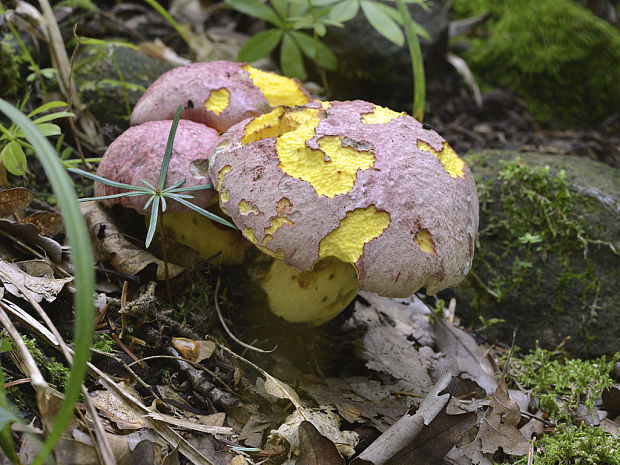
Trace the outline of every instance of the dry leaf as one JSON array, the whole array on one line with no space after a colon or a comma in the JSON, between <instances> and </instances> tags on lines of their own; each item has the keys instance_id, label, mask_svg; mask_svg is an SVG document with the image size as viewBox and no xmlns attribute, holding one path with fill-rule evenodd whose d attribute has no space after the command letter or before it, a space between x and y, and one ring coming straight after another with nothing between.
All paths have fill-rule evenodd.
<instances>
[{"instance_id":1,"label":"dry leaf","mask_svg":"<svg viewBox=\"0 0 620 465\"><path fill-rule=\"evenodd\" d=\"M344 465L345 461L338 451L334 443L319 433L315 426L311 422L303 421L299 426L300 456L296 463L298 465Z\"/></svg>"},{"instance_id":2,"label":"dry leaf","mask_svg":"<svg viewBox=\"0 0 620 465\"><path fill-rule=\"evenodd\" d=\"M33 199L33 194L28 188L16 187L18 188L5 189L0 191L0 217L5 217L17 212L20 212L30 205Z\"/></svg>"},{"instance_id":3,"label":"dry leaf","mask_svg":"<svg viewBox=\"0 0 620 465\"><path fill-rule=\"evenodd\" d=\"M134 275L145 269L149 264L153 264L157 267L156 280L165 280L164 262L147 251L138 247L126 239L124 234L120 232L109 213L97 202L85 202L80 204L80 208L89 228L91 235L91 241L99 254L109 257L110 262L115 269L123 273ZM168 262L168 278L173 278L180 274L184 269L177 265Z\"/></svg>"},{"instance_id":4,"label":"dry leaf","mask_svg":"<svg viewBox=\"0 0 620 465\"><path fill-rule=\"evenodd\" d=\"M13 223L6 220L0 220L0 230L4 231L28 246L38 251L41 251L50 258L53 262L58 263L61 261L62 249L61 245L56 241L48 237L42 236L36 226L30 223Z\"/></svg>"},{"instance_id":5,"label":"dry leaf","mask_svg":"<svg viewBox=\"0 0 620 465\"><path fill-rule=\"evenodd\" d=\"M388 374L398 380L403 380L406 384L406 389L418 394L426 392L432 384L428 371L434 357L433 351L428 347L421 347L419 351L409 339L418 323L405 311L407 306L394 299L375 297L371 295L362 294L372 300L372 306L367 306L359 302L355 303L355 311L346 326L367 328L358 344L361 349L360 359L366 360L366 365L369 369Z\"/></svg>"},{"instance_id":6,"label":"dry leaf","mask_svg":"<svg viewBox=\"0 0 620 465\"><path fill-rule=\"evenodd\" d=\"M290 465L295 464L300 452L300 444L299 427L302 422L307 421L312 423L320 434L328 439L335 444L339 453L346 457L352 456L355 452L355 446L358 440L358 436L355 432L349 431L340 431L339 417L330 410L310 409L296 409L277 430L271 431L268 439L268 443L275 445L279 444L283 438L290 446L289 459L285 464Z\"/></svg>"},{"instance_id":7,"label":"dry leaf","mask_svg":"<svg viewBox=\"0 0 620 465\"><path fill-rule=\"evenodd\" d=\"M450 390L455 381L451 375L445 374L433 385L415 413L411 414L408 412L378 438L353 461L352 465L370 464L377 465L383 465L402 451L418 436L425 426L429 425L446 406L450 398Z\"/></svg>"},{"instance_id":8,"label":"dry leaf","mask_svg":"<svg viewBox=\"0 0 620 465\"><path fill-rule=\"evenodd\" d=\"M124 430L139 429L148 427L148 423L143 420L142 417L136 414L134 409L127 405L125 401L116 394L108 390L99 390L88 394L94 406L100 411L101 415L107 418L111 421L116 424L119 429ZM137 397L138 395L131 385L121 382L120 386Z\"/></svg>"},{"instance_id":9,"label":"dry leaf","mask_svg":"<svg viewBox=\"0 0 620 465\"><path fill-rule=\"evenodd\" d=\"M448 415L444 409L433 419L429 425L425 426L415 439L408 445L388 460L385 465L435 465L441 463L445 456L463 436L468 430L476 424L477 420L477 415L473 413L469 413L458 415Z\"/></svg>"},{"instance_id":10,"label":"dry leaf","mask_svg":"<svg viewBox=\"0 0 620 465\"><path fill-rule=\"evenodd\" d=\"M487 395L492 395L497 386L497 382L493 376L493 370L488 360L483 357L484 348L480 347L469 334L443 319L436 318L433 326L435 333L437 348L444 356L434 368L439 373L449 372L454 376L462 376L475 382L486 391Z\"/></svg>"},{"instance_id":11,"label":"dry leaf","mask_svg":"<svg viewBox=\"0 0 620 465\"><path fill-rule=\"evenodd\" d=\"M529 446L528 442L519 431L517 427L520 421L521 415L519 407L514 401L510 399L507 386L505 380L501 379L494 395L491 401L489 409L486 413L480 427L479 435L482 440L482 450L486 453L494 453L500 446L506 454L521 456L528 453Z\"/></svg>"},{"instance_id":12,"label":"dry leaf","mask_svg":"<svg viewBox=\"0 0 620 465\"><path fill-rule=\"evenodd\" d=\"M62 215L58 213L42 211L35 213L24 218L19 222L24 223L29 223L36 226L40 234L49 237L53 237L60 233L63 229L63 224Z\"/></svg>"},{"instance_id":13,"label":"dry leaf","mask_svg":"<svg viewBox=\"0 0 620 465\"><path fill-rule=\"evenodd\" d=\"M66 283L72 281L74 277L63 278L59 279L43 277L37 277L29 275L16 265L0 259L0 279L8 292L18 297L25 297L22 292L26 293L28 298L32 299L38 303L44 299L48 302L54 301Z\"/></svg>"},{"instance_id":14,"label":"dry leaf","mask_svg":"<svg viewBox=\"0 0 620 465\"><path fill-rule=\"evenodd\" d=\"M182 357L195 363L199 363L203 360L210 358L216 347L214 342L206 340L199 341L180 337L172 337L172 346L179 352Z\"/></svg>"}]
</instances>

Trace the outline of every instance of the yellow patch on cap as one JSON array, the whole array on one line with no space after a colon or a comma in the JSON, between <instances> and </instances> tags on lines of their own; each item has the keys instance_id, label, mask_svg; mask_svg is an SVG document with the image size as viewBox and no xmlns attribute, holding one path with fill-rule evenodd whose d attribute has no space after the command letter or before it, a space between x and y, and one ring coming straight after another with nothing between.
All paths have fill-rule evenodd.
<instances>
[{"instance_id":1,"label":"yellow patch on cap","mask_svg":"<svg viewBox=\"0 0 620 465\"><path fill-rule=\"evenodd\" d=\"M230 195L229 196L229 191L226 189L222 189L220 192L220 196L219 196L222 203L224 203L228 202Z\"/></svg>"},{"instance_id":2,"label":"yellow patch on cap","mask_svg":"<svg viewBox=\"0 0 620 465\"><path fill-rule=\"evenodd\" d=\"M244 199L242 199L239 203L238 207L239 209L239 213L242 215L248 215L252 213L257 214L259 211L257 206L249 202L248 202Z\"/></svg>"},{"instance_id":3,"label":"yellow patch on cap","mask_svg":"<svg viewBox=\"0 0 620 465\"><path fill-rule=\"evenodd\" d=\"M406 112L396 112L390 109L373 104L374 108L372 112L363 114L361 120L362 123L367 124L385 124L401 116L406 115Z\"/></svg>"},{"instance_id":4,"label":"yellow patch on cap","mask_svg":"<svg viewBox=\"0 0 620 465\"><path fill-rule=\"evenodd\" d=\"M442 149L440 151L436 151L426 142L418 140L417 145L418 149L431 153L439 159L445 169L453 179L459 177L464 179L464 173L465 163L448 144L444 140Z\"/></svg>"},{"instance_id":5,"label":"yellow patch on cap","mask_svg":"<svg viewBox=\"0 0 620 465\"><path fill-rule=\"evenodd\" d=\"M431 254L435 254L436 252L434 244L432 240L432 237L429 231L425 229L420 229L414 237L414 240L419 247L424 252Z\"/></svg>"},{"instance_id":6,"label":"yellow patch on cap","mask_svg":"<svg viewBox=\"0 0 620 465\"><path fill-rule=\"evenodd\" d=\"M270 256L279 260L284 260L285 256L283 250L279 249L275 252L265 247L263 247L257 244L257 240L253 228L244 228L243 235L251 242L262 252Z\"/></svg>"},{"instance_id":7,"label":"yellow patch on cap","mask_svg":"<svg viewBox=\"0 0 620 465\"><path fill-rule=\"evenodd\" d=\"M285 197L283 197L277 202L276 211L277 211L279 215L284 215L289 213L292 209L292 205L289 199Z\"/></svg>"},{"instance_id":8,"label":"yellow patch on cap","mask_svg":"<svg viewBox=\"0 0 620 465\"><path fill-rule=\"evenodd\" d=\"M266 228L265 230L265 234L267 234L271 235L281 227L285 225L292 226L293 222L289 219L285 217L277 217L270 220L270 227Z\"/></svg>"},{"instance_id":9,"label":"yellow patch on cap","mask_svg":"<svg viewBox=\"0 0 620 465\"><path fill-rule=\"evenodd\" d=\"M252 81L262 92L270 105L275 107L280 105L293 106L299 106L304 105L310 100L301 89L301 83L293 79L282 76L272 72L263 71L252 67L246 64L243 69L248 72Z\"/></svg>"},{"instance_id":10,"label":"yellow patch on cap","mask_svg":"<svg viewBox=\"0 0 620 465\"><path fill-rule=\"evenodd\" d=\"M217 182L216 189L219 192L221 189L222 184L224 176L232 169L230 165L226 165L220 170L218 174L218 178Z\"/></svg>"},{"instance_id":11,"label":"yellow patch on cap","mask_svg":"<svg viewBox=\"0 0 620 465\"><path fill-rule=\"evenodd\" d=\"M217 115L219 115L228 107L230 100L230 92L225 88L221 88L216 90L211 91L209 97L204 104L206 109L213 112Z\"/></svg>"},{"instance_id":12,"label":"yellow patch on cap","mask_svg":"<svg viewBox=\"0 0 620 465\"><path fill-rule=\"evenodd\" d=\"M388 212L378 210L372 205L366 208L360 208L347 212L346 216L340 222L339 226L328 234L320 241L319 248L319 260L330 256L335 257L344 262L353 264L357 262L362 254L365 244L369 242L373 239L381 235L390 224L390 216Z\"/></svg>"},{"instance_id":13,"label":"yellow patch on cap","mask_svg":"<svg viewBox=\"0 0 620 465\"><path fill-rule=\"evenodd\" d=\"M375 157L372 152L358 150L350 146L343 146L343 138L336 136L323 136L317 140L318 150L308 147L306 143L316 135L316 129L324 112L320 109L304 109L292 111L286 111L281 107L267 114L255 118L246 125L242 139L242 145L266 138L276 137L276 150L280 161L279 167L290 176L309 182L319 196L323 195L329 198L349 192L353 187L359 170L367 170L374 165Z\"/></svg>"}]
</instances>

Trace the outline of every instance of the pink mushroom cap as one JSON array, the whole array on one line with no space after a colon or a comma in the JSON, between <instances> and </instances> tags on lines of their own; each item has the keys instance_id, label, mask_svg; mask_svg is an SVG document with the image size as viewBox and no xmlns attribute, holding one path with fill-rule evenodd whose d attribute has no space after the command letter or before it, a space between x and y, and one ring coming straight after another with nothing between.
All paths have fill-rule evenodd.
<instances>
[{"instance_id":1,"label":"pink mushroom cap","mask_svg":"<svg viewBox=\"0 0 620 465\"><path fill-rule=\"evenodd\" d=\"M475 235L478 227L478 202L474 179L468 168L441 136L407 115L358 100L347 102L313 102L298 108L279 107L268 113L239 123L224 134L210 158L209 168L211 177L219 193L220 205L246 237L265 253L277 257L298 270L311 270L319 260L334 257L355 267L360 288L386 296L397 297L409 296L422 287L430 294L459 283L469 271L473 260Z\"/></svg>"},{"instance_id":2,"label":"pink mushroom cap","mask_svg":"<svg viewBox=\"0 0 620 465\"><path fill-rule=\"evenodd\" d=\"M109 145L98 167L97 175L120 183L143 186L142 179L157 187L162 162L172 121L153 121L130 127ZM165 187L171 186L182 179L186 180L183 186L187 187L201 185L212 184L207 172L208 158L219 138L218 132L204 125L181 119L178 125L168 169ZM108 206L118 204L136 209L139 213L145 213L143 208L148 196L110 198L102 202ZM188 192L193 198L187 200L205 209L216 194L213 188ZM121 189L109 186L96 182L94 187L95 195L100 196L121 193ZM167 212L175 212L187 210L186 206L170 200L167 204Z\"/></svg>"}]
</instances>

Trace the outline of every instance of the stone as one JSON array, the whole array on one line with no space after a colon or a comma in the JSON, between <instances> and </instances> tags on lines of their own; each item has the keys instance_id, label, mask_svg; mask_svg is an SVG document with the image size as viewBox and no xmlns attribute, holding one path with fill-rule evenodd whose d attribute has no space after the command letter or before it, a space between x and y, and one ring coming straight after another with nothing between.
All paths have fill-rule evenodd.
<instances>
[{"instance_id":1,"label":"stone","mask_svg":"<svg viewBox=\"0 0 620 465\"><path fill-rule=\"evenodd\" d=\"M490 325L484 330L492 341L510 344L512 329L518 327L517 346L528 349L539 346L554 349L568 336L565 348L574 355L591 357L620 352L620 186L620 170L585 158L557 155L500 151L472 151L464 157L476 178L480 204L480 226L473 268L466 281L456 289L457 311L463 319L477 325L492 318L499 318L505 321Z\"/></svg>"},{"instance_id":2,"label":"stone","mask_svg":"<svg viewBox=\"0 0 620 465\"><path fill-rule=\"evenodd\" d=\"M118 127L115 136L129 126L129 118L131 110L148 86L163 73L173 68L173 65L162 60L146 55L142 51L123 46L114 46L110 48L102 46L89 46L83 48L80 52L77 59L74 74L80 98L88 107L97 120L103 125L113 125ZM126 105L125 94L113 58L115 58L124 80L128 87L127 92L129 112Z\"/></svg>"}]
</instances>

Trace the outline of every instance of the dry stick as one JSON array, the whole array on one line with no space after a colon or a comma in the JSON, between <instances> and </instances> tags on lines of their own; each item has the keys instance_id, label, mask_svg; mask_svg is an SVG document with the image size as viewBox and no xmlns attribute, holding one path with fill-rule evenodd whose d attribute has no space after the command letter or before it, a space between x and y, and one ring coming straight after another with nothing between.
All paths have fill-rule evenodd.
<instances>
[{"instance_id":1,"label":"dry stick","mask_svg":"<svg viewBox=\"0 0 620 465\"><path fill-rule=\"evenodd\" d=\"M39 304L33 299L25 288L10 275L0 269L0 275L16 287L25 298L36 311L45 323L47 327L56 339L58 346L70 365L74 362L70 350L55 326L47 314ZM116 461L102 423L97 412L88 395L86 388L82 385L82 390L87 408L92 417L95 434L98 439L96 445L99 449L105 465L116 465Z\"/></svg>"},{"instance_id":2,"label":"dry stick","mask_svg":"<svg viewBox=\"0 0 620 465\"><path fill-rule=\"evenodd\" d=\"M32 356L28 350L19 333L8 316L5 311L5 303L0 300L0 321L13 340L16 347L23 360L27 372L26 375L30 378L31 382L37 393L37 397L41 394L43 394L48 387L48 385L37 366Z\"/></svg>"},{"instance_id":3,"label":"dry stick","mask_svg":"<svg viewBox=\"0 0 620 465\"><path fill-rule=\"evenodd\" d=\"M138 400L128 393L109 376L90 362L88 362L88 368L94 376L98 377L100 382L124 401L127 406L133 410L135 414L149 421L152 429L171 445L176 448L184 455L188 458L193 465L214 465L210 461L182 437L166 424L148 417L148 415L151 411ZM59 343L55 340L53 335L46 333L47 329L41 326L33 328L40 336L55 347L59 347ZM25 316L14 313L12 313L24 322L28 322ZM71 354L72 349L68 349Z\"/></svg>"},{"instance_id":4,"label":"dry stick","mask_svg":"<svg viewBox=\"0 0 620 465\"><path fill-rule=\"evenodd\" d=\"M82 149L80 140L74 123L72 118L68 118L70 127L78 153L82 162L82 164L85 170L93 170L92 166L86 159ZM82 43L80 38L76 35L77 26L76 22L73 29L73 34L77 41L70 60L70 67L68 79L70 84L73 83L73 73L77 54ZM68 111L70 111L73 104L73 86L71 85L69 87Z\"/></svg>"},{"instance_id":5,"label":"dry stick","mask_svg":"<svg viewBox=\"0 0 620 465\"><path fill-rule=\"evenodd\" d=\"M163 221L163 215L164 215L162 203L160 201L158 207L159 215L157 219L159 223L161 244L162 248L162 254L164 265L165 280L167 293L170 305L176 310L178 310L175 304L174 300L172 296L171 286L169 276L168 264L167 255L167 250L165 242L165 237Z\"/></svg>"},{"instance_id":6,"label":"dry stick","mask_svg":"<svg viewBox=\"0 0 620 465\"><path fill-rule=\"evenodd\" d=\"M274 351L277 347L277 346L270 350L263 350L248 344L240 340L233 334L226 324L219 307L218 298L219 291L221 280L218 276L214 297L215 305L217 314L222 325L226 332L233 340L235 342L245 348L251 350L261 353L270 353Z\"/></svg>"},{"instance_id":7,"label":"dry stick","mask_svg":"<svg viewBox=\"0 0 620 465\"><path fill-rule=\"evenodd\" d=\"M44 31L49 44L52 60L60 75L59 83L62 93L71 99L71 105L80 111L84 110L84 106L80 101L76 91L74 83L69 79L70 75L70 63L64 46L64 42L57 23L55 19L53 11L48 0L38 0L46 23ZM99 133L98 133L94 119L90 114L84 113L81 118L81 122L87 136L95 142L95 145L102 145L103 142Z\"/></svg>"}]
</instances>

